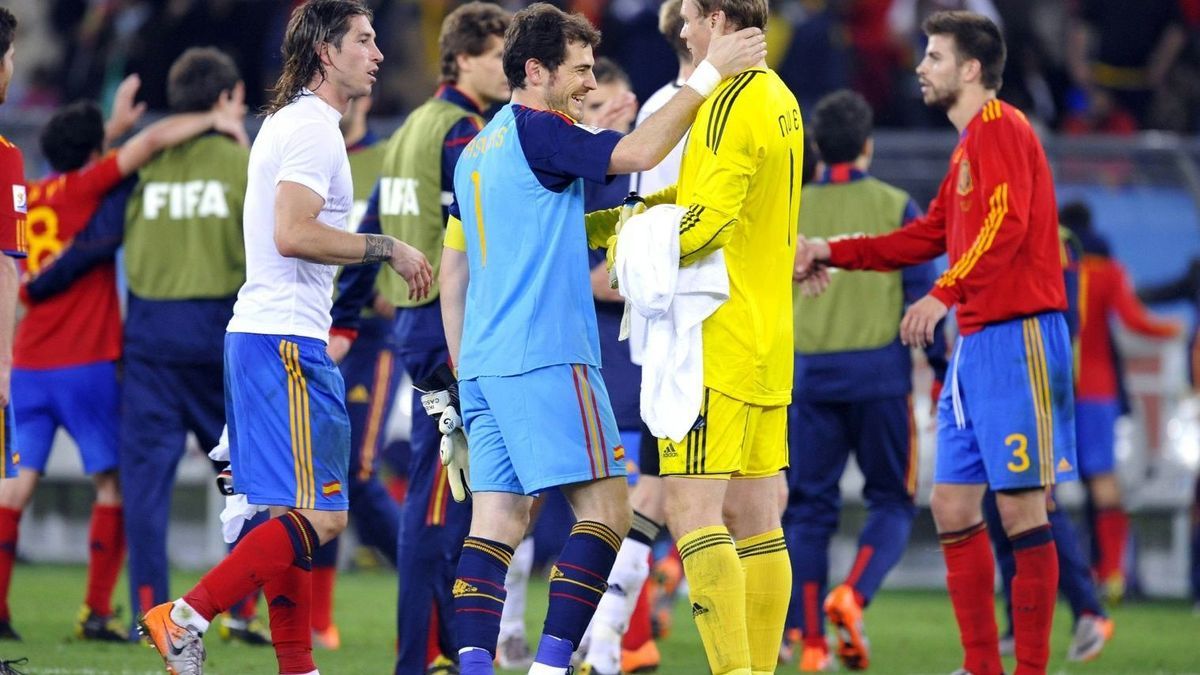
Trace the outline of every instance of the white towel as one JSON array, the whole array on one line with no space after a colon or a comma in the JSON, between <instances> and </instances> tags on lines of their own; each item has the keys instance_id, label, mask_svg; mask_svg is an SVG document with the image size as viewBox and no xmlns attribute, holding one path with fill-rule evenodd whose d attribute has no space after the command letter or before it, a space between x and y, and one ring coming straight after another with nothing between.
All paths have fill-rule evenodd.
<instances>
[{"instance_id":1,"label":"white towel","mask_svg":"<svg viewBox=\"0 0 1200 675\"><path fill-rule=\"evenodd\" d=\"M235 542L243 529L245 522L249 521L259 512L268 508L265 506L249 504L245 494L239 493L225 496L225 506L220 515L223 539L227 543ZM210 451L208 455L213 461L230 461L230 449L227 424L223 429L217 446ZM233 468L231 464L231 473Z\"/></svg>"},{"instance_id":2,"label":"white towel","mask_svg":"<svg viewBox=\"0 0 1200 675\"><path fill-rule=\"evenodd\" d=\"M688 267L679 267L679 223L687 209L676 205L658 205L632 218L624 226L618 240L615 268L620 291L634 311L647 319L640 400L641 417L655 436L680 442L695 423L700 411L703 393L702 324L729 296L729 281L722 250L707 256ZM627 337L627 322L623 323L622 338Z\"/></svg>"}]
</instances>

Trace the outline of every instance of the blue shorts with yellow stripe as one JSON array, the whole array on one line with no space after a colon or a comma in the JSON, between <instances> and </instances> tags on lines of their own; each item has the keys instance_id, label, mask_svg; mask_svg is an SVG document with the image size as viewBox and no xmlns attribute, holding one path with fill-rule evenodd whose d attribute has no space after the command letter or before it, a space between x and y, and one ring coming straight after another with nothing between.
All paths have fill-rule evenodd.
<instances>
[{"instance_id":1,"label":"blue shorts with yellow stripe","mask_svg":"<svg viewBox=\"0 0 1200 675\"><path fill-rule=\"evenodd\" d=\"M0 478L17 478L20 458L14 440L13 405L11 401L0 410L0 453Z\"/></svg>"},{"instance_id":2,"label":"blue shorts with yellow stripe","mask_svg":"<svg viewBox=\"0 0 1200 675\"><path fill-rule=\"evenodd\" d=\"M990 325L976 333L959 338L953 354L949 384L943 389L938 406L938 441L935 483L986 484L993 490L1032 488L1077 479L1071 345L1065 320L1061 313L1052 312Z\"/></svg>"},{"instance_id":3,"label":"blue shorts with yellow stripe","mask_svg":"<svg viewBox=\"0 0 1200 675\"><path fill-rule=\"evenodd\" d=\"M604 384L597 367L577 364L562 364L540 368L516 376L482 377L460 382L459 387L463 418L468 437L470 464L471 490L533 494L548 488L626 474L624 449Z\"/></svg>"},{"instance_id":4,"label":"blue shorts with yellow stripe","mask_svg":"<svg viewBox=\"0 0 1200 675\"><path fill-rule=\"evenodd\" d=\"M304 337L239 333L227 333L224 352L226 409L235 492L244 493L252 504L335 511L348 509L347 478L350 448L350 425L345 403L345 388L341 373L327 355L324 341Z\"/></svg>"}]
</instances>

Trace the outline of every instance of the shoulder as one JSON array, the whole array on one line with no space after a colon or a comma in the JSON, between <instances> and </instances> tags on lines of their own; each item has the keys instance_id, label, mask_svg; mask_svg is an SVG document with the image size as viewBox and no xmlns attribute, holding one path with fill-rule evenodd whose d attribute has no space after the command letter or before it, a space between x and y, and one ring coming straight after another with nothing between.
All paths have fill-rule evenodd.
<instances>
[{"instance_id":1,"label":"shoulder","mask_svg":"<svg viewBox=\"0 0 1200 675\"><path fill-rule=\"evenodd\" d=\"M551 110L542 110L530 108L523 106L514 105L512 109L514 120L518 129L536 131L561 131L576 124L575 120L565 114Z\"/></svg>"},{"instance_id":2,"label":"shoulder","mask_svg":"<svg viewBox=\"0 0 1200 675\"><path fill-rule=\"evenodd\" d=\"M1037 143L1037 136L1028 119L1022 111L1014 106L998 99L993 99L984 106L980 114L981 122L977 136L982 142L993 141L1031 143Z\"/></svg>"}]
</instances>

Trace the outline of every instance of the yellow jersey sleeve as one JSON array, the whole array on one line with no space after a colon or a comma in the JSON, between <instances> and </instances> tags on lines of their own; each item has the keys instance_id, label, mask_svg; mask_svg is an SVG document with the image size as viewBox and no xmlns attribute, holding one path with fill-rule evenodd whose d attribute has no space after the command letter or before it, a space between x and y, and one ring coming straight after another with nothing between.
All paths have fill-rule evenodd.
<instances>
[{"instance_id":1,"label":"yellow jersey sleeve","mask_svg":"<svg viewBox=\"0 0 1200 675\"><path fill-rule=\"evenodd\" d=\"M607 247L612 236L616 235L616 226L620 218L621 205L612 208L590 212L585 215L585 226L589 247L594 249ZM647 207L663 204L675 204L676 190L675 186L671 185L648 196L642 195L646 202Z\"/></svg>"},{"instance_id":2,"label":"yellow jersey sleeve","mask_svg":"<svg viewBox=\"0 0 1200 675\"><path fill-rule=\"evenodd\" d=\"M453 216L449 216L447 222L446 230L443 243L444 247L466 253L466 242L461 221L457 218Z\"/></svg>"}]
</instances>

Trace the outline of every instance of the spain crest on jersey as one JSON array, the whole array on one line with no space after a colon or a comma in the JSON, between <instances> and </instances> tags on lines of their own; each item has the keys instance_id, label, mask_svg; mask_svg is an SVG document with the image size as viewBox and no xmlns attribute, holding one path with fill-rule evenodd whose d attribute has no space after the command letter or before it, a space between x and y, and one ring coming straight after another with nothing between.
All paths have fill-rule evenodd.
<instances>
[{"instance_id":1,"label":"spain crest on jersey","mask_svg":"<svg viewBox=\"0 0 1200 675\"><path fill-rule=\"evenodd\" d=\"M973 189L973 183L971 173L969 160L964 156L959 163L957 182L957 193L961 196L967 196Z\"/></svg>"}]
</instances>

